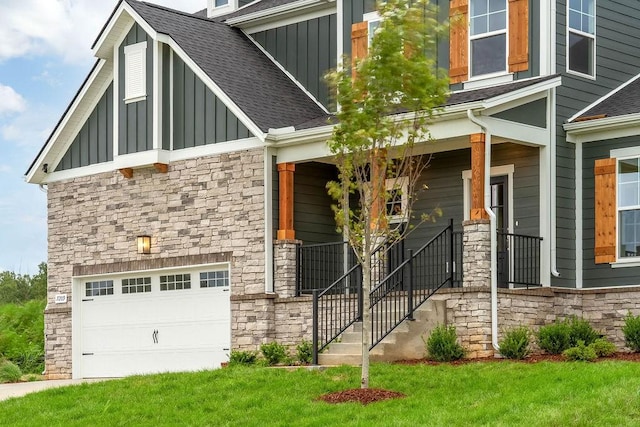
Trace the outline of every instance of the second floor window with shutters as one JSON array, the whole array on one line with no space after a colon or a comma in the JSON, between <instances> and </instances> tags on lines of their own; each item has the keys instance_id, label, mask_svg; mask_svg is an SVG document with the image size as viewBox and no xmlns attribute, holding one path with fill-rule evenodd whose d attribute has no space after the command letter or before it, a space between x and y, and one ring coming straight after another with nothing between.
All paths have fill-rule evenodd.
<instances>
[{"instance_id":1,"label":"second floor window with shutters","mask_svg":"<svg viewBox=\"0 0 640 427\"><path fill-rule=\"evenodd\" d=\"M470 0L469 5L470 33L470 67L471 77L480 76L497 73L506 72L507 66L507 0Z\"/></svg>"},{"instance_id":2,"label":"second floor window with shutters","mask_svg":"<svg viewBox=\"0 0 640 427\"><path fill-rule=\"evenodd\" d=\"M567 23L568 27L567 36L567 70L593 77L595 76L595 0L569 0L568 5L568 14Z\"/></svg>"},{"instance_id":3,"label":"second floor window with shutters","mask_svg":"<svg viewBox=\"0 0 640 427\"><path fill-rule=\"evenodd\" d=\"M125 88L124 100L128 103L140 101L146 99L146 56L147 42L143 42L125 46L124 50Z\"/></svg>"}]
</instances>

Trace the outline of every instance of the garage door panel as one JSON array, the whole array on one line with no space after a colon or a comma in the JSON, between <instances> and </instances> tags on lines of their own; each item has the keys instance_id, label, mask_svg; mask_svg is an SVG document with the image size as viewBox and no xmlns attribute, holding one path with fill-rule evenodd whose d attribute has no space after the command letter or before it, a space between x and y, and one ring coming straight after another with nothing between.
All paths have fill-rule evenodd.
<instances>
[{"instance_id":1,"label":"garage door panel","mask_svg":"<svg viewBox=\"0 0 640 427\"><path fill-rule=\"evenodd\" d=\"M114 293L110 295L102 295L83 299L80 308L81 373L83 377L111 377L173 371L188 371L217 368L228 359L231 337L229 287L199 288L160 291L158 274L153 278L151 291L135 294L123 294L120 280L99 278L100 281L113 280Z\"/></svg>"}]
</instances>

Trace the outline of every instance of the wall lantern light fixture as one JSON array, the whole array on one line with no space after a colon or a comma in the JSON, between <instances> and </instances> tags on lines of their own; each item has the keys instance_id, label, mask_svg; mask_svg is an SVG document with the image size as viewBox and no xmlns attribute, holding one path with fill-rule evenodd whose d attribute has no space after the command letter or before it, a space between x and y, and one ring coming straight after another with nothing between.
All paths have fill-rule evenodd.
<instances>
[{"instance_id":1,"label":"wall lantern light fixture","mask_svg":"<svg viewBox=\"0 0 640 427\"><path fill-rule=\"evenodd\" d=\"M137 239L137 250L139 254L150 254L151 252L151 237L149 236L138 236Z\"/></svg>"}]
</instances>

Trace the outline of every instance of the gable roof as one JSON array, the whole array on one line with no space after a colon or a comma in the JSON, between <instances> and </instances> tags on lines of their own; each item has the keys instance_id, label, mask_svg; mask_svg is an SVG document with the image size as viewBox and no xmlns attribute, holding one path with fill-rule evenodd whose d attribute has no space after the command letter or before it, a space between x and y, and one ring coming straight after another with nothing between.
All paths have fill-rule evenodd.
<instances>
[{"instance_id":1,"label":"gable roof","mask_svg":"<svg viewBox=\"0 0 640 427\"><path fill-rule=\"evenodd\" d=\"M325 111L267 57L244 33L223 23L162 7L133 0L125 0L155 31L170 36L184 51L263 132L267 132L270 128L281 128L296 125L324 115Z\"/></svg>"},{"instance_id":2,"label":"gable roof","mask_svg":"<svg viewBox=\"0 0 640 427\"><path fill-rule=\"evenodd\" d=\"M640 113L640 74L639 74L593 103L569 119L568 122L581 121L591 118L617 117L632 114Z\"/></svg>"}]
</instances>

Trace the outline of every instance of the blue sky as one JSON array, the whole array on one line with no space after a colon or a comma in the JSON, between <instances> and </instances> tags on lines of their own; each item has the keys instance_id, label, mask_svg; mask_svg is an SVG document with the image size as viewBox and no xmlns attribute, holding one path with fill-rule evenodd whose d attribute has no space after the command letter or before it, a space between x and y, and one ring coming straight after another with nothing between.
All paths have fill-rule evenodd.
<instances>
[{"instance_id":1,"label":"blue sky","mask_svg":"<svg viewBox=\"0 0 640 427\"><path fill-rule=\"evenodd\" d=\"M0 0L0 269L25 274L34 274L40 262L46 261L47 251L46 194L38 186L24 183L24 174L37 154L86 76L95 60L90 49L92 43L116 4L118 0ZM207 0L154 0L150 2L190 12L206 8Z\"/></svg>"}]
</instances>

